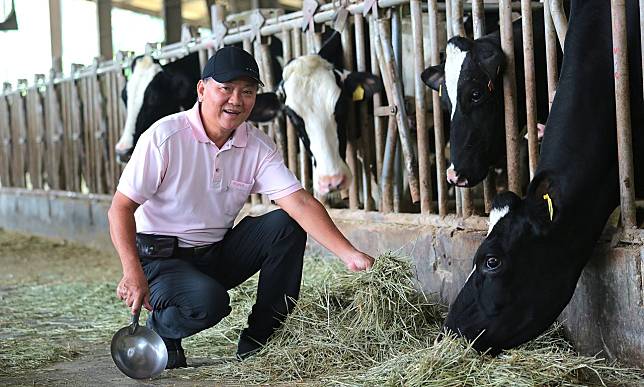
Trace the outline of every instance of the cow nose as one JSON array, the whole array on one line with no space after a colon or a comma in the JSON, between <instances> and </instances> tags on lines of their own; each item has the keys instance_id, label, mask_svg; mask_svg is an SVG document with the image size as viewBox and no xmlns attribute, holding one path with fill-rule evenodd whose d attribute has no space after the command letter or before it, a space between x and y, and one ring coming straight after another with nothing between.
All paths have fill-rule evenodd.
<instances>
[{"instance_id":1,"label":"cow nose","mask_svg":"<svg viewBox=\"0 0 644 387\"><path fill-rule=\"evenodd\" d=\"M116 152L116 158L118 162L124 164L128 162L131 156L131 149L129 149L124 151L117 149Z\"/></svg>"},{"instance_id":2,"label":"cow nose","mask_svg":"<svg viewBox=\"0 0 644 387\"><path fill-rule=\"evenodd\" d=\"M346 184L347 179L345 175L341 174L337 175L325 176L320 176L318 183L318 191L322 194L327 194L327 193L346 188Z\"/></svg>"}]
</instances>

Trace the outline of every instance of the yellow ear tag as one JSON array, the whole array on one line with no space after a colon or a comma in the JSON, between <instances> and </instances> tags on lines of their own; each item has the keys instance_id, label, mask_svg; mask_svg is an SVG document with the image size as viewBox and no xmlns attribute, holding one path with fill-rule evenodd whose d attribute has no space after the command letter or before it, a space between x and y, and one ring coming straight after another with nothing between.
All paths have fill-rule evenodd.
<instances>
[{"instance_id":1,"label":"yellow ear tag","mask_svg":"<svg viewBox=\"0 0 644 387\"><path fill-rule=\"evenodd\" d=\"M363 100L364 96L364 92L365 92L364 88L360 85L358 85L354 91L352 95L353 102L354 101L359 101Z\"/></svg>"},{"instance_id":2,"label":"yellow ear tag","mask_svg":"<svg viewBox=\"0 0 644 387\"><path fill-rule=\"evenodd\" d=\"M554 213L552 201L551 197L546 193L547 194L543 195L543 199L547 201L548 205L548 209L551 222L553 219L553 213Z\"/></svg>"},{"instance_id":3,"label":"yellow ear tag","mask_svg":"<svg viewBox=\"0 0 644 387\"><path fill-rule=\"evenodd\" d=\"M442 95L442 84L440 84L439 87L439 92L438 90L439 94L439 97L443 96Z\"/></svg>"}]
</instances>

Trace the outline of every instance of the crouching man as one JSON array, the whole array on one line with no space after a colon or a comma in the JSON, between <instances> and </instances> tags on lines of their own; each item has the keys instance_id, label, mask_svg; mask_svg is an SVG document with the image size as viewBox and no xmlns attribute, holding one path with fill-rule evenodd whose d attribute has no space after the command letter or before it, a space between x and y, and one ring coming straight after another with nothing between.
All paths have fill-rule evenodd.
<instances>
[{"instance_id":1,"label":"crouching man","mask_svg":"<svg viewBox=\"0 0 644 387\"><path fill-rule=\"evenodd\" d=\"M256 352L282 324L299 296L306 232L343 260L349 270L358 271L372 267L373 258L356 249L338 230L322 205L305 190L285 165L274 143L262 132L246 122L254 105L260 81L257 63L251 55L238 48L226 47L219 50L209 59L197 84L198 100L192 109L163 118L143 133L121 177L109 211L110 234L122 264L123 276L117 287L117 295L134 312L144 307L152 312L147 324L162 337L168 350L168 368L186 367L186 358L180 340L215 325L231 312L228 291L242 283L259 271L260 275L255 303L248 318L248 324L239 337L237 357L242 359ZM256 217L245 217L233 228L234 220L251 193L267 194L281 209Z\"/></svg>"}]
</instances>

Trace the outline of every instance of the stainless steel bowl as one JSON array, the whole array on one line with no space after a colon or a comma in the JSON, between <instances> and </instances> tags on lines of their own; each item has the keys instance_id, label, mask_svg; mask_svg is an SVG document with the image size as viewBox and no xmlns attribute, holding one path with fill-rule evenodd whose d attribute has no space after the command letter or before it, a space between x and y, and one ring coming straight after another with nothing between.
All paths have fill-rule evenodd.
<instances>
[{"instance_id":1,"label":"stainless steel bowl","mask_svg":"<svg viewBox=\"0 0 644 387\"><path fill-rule=\"evenodd\" d=\"M122 328L115 333L111 342L111 354L114 362L120 371L129 377L135 379L147 379L158 375L163 372L167 364L168 356L166 347L160 336L152 330L138 324L140 310L133 315L131 325Z\"/></svg>"}]
</instances>

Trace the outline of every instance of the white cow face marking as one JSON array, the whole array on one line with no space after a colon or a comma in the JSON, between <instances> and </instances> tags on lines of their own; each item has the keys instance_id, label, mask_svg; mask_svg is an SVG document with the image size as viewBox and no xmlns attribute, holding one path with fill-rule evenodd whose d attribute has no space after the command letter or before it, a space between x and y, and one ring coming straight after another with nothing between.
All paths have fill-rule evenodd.
<instances>
[{"instance_id":1,"label":"white cow face marking","mask_svg":"<svg viewBox=\"0 0 644 387\"><path fill-rule=\"evenodd\" d=\"M450 119L453 119L456 109L458 101L458 82L462 68L463 63L467 54L467 51L463 51L458 47L450 42L446 48L446 60L444 68L445 70L445 82L447 89L448 97L451 103L451 114Z\"/></svg>"},{"instance_id":2,"label":"white cow face marking","mask_svg":"<svg viewBox=\"0 0 644 387\"><path fill-rule=\"evenodd\" d=\"M509 206L503 206L505 207L497 208L493 208L490 213L489 218L489 226L487 234L488 235L490 234L493 228L498 222L503 217L508 214L509 210Z\"/></svg>"},{"instance_id":3,"label":"white cow face marking","mask_svg":"<svg viewBox=\"0 0 644 387\"><path fill-rule=\"evenodd\" d=\"M332 64L317 55L307 55L291 61L285 68L283 72L283 86L286 96L285 104L301 117L305 124L305 129L310 141L310 149L316 161L313 173L315 191L324 195L333 190L346 188L351 181L352 177L347 165L340 157L337 129L334 113L336 105L341 93L341 89L336 83Z\"/></svg>"},{"instance_id":4,"label":"white cow face marking","mask_svg":"<svg viewBox=\"0 0 644 387\"><path fill-rule=\"evenodd\" d=\"M127 96L127 117L121 137L116 145L116 152L119 154L127 154L133 146L133 142L136 122L139 112L143 104L145 90L156 74L162 71L161 66L153 61L151 57L146 55L137 61L132 74L126 86Z\"/></svg>"}]
</instances>

